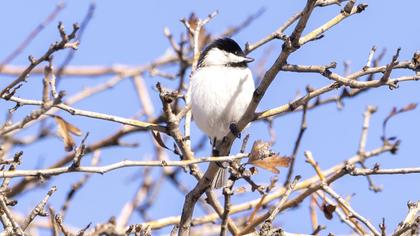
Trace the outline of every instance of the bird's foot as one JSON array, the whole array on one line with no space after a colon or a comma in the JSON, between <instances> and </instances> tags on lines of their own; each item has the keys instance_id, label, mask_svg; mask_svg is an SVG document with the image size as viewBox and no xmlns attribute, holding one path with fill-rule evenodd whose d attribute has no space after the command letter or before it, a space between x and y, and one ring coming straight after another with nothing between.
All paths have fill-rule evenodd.
<instances>
[{"instance_id":1,"label":"bird's foot","mask_svg":"<svg viewBox=\"0 0 420 236\"><path fill-rule=\"evenodd\" d=\"M212 155L215 156L219 156L220 154L219 150L218 150L215 148L213 148L212 151Z\"/></svg>"},{"instance_id":2,"label":"bird's foot","mask_svg":"<svg viewBox=\"0 0 420 236\"><path fill-rule=\"evenodd\" d=\"M229 127L230 130L232 134L236 137L240 139L241 138L241 134L239 130L238 125L235 123L231 123Z\"/></svg>"}]
</instances>

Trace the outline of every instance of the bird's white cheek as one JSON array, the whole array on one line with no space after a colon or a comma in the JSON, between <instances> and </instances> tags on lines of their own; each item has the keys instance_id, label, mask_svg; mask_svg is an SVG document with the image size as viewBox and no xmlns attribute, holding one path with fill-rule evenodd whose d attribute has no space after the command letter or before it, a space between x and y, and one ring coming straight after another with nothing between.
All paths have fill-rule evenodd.
<instances>
[{"instance_id":1,"label":"bird's white cheek","mask_svg":"<svg viewBox=\"0 0 420 236\"><path fill-rule=\"evenodd\" d=\"M225 52L222 51L216 48L217 49L212 49L212 50L208 52L207 56L205 58L205 64L209 66L218 65L224 65L229 62L229 59Z\"/></svg>"}]
</instances>

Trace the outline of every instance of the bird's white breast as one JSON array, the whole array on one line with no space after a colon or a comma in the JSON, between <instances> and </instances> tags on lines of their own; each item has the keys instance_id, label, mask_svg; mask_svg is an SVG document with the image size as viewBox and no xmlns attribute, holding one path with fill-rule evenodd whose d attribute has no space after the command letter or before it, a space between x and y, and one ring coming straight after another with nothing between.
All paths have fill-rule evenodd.
<instances>
[{"instance_id":1,"label":"bird's white breast","mask_svg":"<svg viewBox=\"0 0 420 236\"><path fill-rule=\"evenodd\" d=\"M239 121L246 110L252 98L255 87L251 71L247 68L217 66L201 67L193 74L192 81L192 92L191 97L193 117L198 127L211 137L220 140L229 133L229 127L231 123Z\"/></svg>"}]
</instances>

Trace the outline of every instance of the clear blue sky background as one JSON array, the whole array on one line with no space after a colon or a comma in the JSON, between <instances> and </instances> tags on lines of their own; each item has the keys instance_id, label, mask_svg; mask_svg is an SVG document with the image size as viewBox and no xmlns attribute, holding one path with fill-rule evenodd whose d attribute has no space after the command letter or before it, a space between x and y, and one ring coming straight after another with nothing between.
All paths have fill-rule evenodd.
<instances>
[{"instance_id":1,"label":"clear blue sky background","mask_svg":"<svg viewBox=\"0 0 420 236\"><path fill-rule=\"evenodd\" d=\"M281 1L265 1L97 1L95 14L84 35L82 43L73 60L72 65L104 65L123 64L134 65L143 64L163 54L169 46L167 40L163 35L163 27L168 26L175 35L185 31L179 19L193 12L202 17L215 10L219 10L219 14L207 27L209 32L216 34L223 32L226 27L236 25L263 6L266 12L234 38L242 45L259 40L272 32L292 15L304 6L305 1L288 0ZM420 26L418 22L419 0L392 1L366 1L369 6L365 12L351 17L327 32L322 40L310 42L289 58L289 63L321 65L336 61L338 65L336 72L343 73L343 61L350 60L352 71L359 70L366 62L370 48L375 44L379 50L386 48L387 53L382 64L388 63L397 48L402 47L400 60L408 60L419 47ZM391 91L387 88L379 88L350 100L346 100L344 109L339 112L333 103L308 112L308 125L297 160L296 173L306 177L314 176L314 172L304 161L303 150L311 150L321 167L325 169L355 154L357 149L362 123L362 115L367 105L376 105L380 109L373 116L367 144L367 150L380 146L381 123L393 106L400 107L412 102L419 102L419 84L414 82L402 83L399 89ZM391 230L403 219L407 211L406 202L420 199L419 176L374 176L374 182L384 186L384 192L377 194L369 191L366 179L362 177L346 177L336 182L333 186L336 191L344 196L356 193L351 202L355 210L369 219L377 226L381 221L382 217L386 217L387 229ZM95 175L77 195L65 220L67 224L82 227L91 222L95 224L107 221L111 215L117 216L124 203L132 198L140 182L141 167L116 171L102 176ZM0 58L4 58L25 38L28 33L52 11L58 1L1 1L0 6L0 24L2 31L0 53ZM418 123L420 108L390 121L388 133L402 139L401 149L396 156L385 154L367 163L371 166L377 161L384 168L420 166L418 150L420 128ZM107 92L78 103L75 107L127 117L133 116L141 108L131 84L128 80ZM66 7L60 14L29 46L12 64L28 65L27 57L30 53L36 57L42 55L51 43L59 38L56 26L58 21L63 21L69 31L73 22L81 22L89 5L89 1L66 1ZM287 103L308 84L317 88L330 82L318 75L297 75L289 73L280 73L268 91L259 108L261 110ZM65 155L61 141L54 138L34 144L25 149L22 168L46 167ZM132 149L126 148L109 149L102 152L102 165L126 159L137 160L150 159L153 154L148 135L135 134L123 139L129 142L140 142L140 147ZM293 114L276 119L274 123L278 138L273 150L287 155L291 153L298 130L301 114ZM149 214L154 218L180 215L183 197L170 183L166 183ZM288 232L310 233L308 202L304 201L297 209L289 210L278 217L278 223ZM90 134L87 142L91 143L114 132L119 128L118 124L78 117L73 117L65 113L59 113L65 118ZM57 209L61 206L72 183L81 178L81 173L54 177L52 183L59 188L49 202ZM80 91L83 87L101 83L110 76L92 78L65 78L59 87L70 94ZM327 8L317 8L310 18L306 32L322 24L339 13L340 7L332 6ZM47 192L47 187L20 195L16 209L27 213ZM32 76L18 92L19 97L41 99L41 77ZM320 214L321 224L328 225L326 232L346 234L350 230L335 217L332 222L325 220ZM251 141L258 139L269 139L264 123L256 123L246 131L251 134ZM260 59L267 48L274 47L274 52L267 65L273 61L281 46L281 41L273 41L250 55ZM152 88L158 80L166 86L173 86L173 83L161 78L146 78L147 86ZM272 174L262 170L256 180L265 184ZM25 107L18 110L15 120L31 111L33 107ZM242 202L259 196L251 193L249 197L236 196L234 202ZM192 142L197 143L203 134L194 127ZM150 89L158 113L160 108L158 94ZM15 104L0 101L0 110L4 112ZM1 88L14 78L1 75ZM188 174L182 174L185 181L192 188L194 183ZM60 53L55 56L55 63L60 62L66 53ZM396 71L391 76L412 75L413 71L403 73ZM142 223L142 219L136 214L130 223ZM208 144L206 149L196 155L205 156L210 153ZM23 136L36 131L36 127L19 135ZM286 171L282 170L279 178L283 182ZM203 214L198 207L194 215ZM89 162L91 155L84 158L85 163ZM340 91L334 91L329 95L333 95ZM167 228L160 233L168 232Z\"/></svg>"}]
</instances>

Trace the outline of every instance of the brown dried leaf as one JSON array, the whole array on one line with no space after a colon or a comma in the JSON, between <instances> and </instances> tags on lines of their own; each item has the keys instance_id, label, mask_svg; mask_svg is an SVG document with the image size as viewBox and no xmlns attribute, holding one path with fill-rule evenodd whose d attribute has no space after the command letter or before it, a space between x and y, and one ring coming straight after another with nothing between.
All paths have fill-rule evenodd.
<instances>
[{"instance_id":1,"label":"brown dried leaf","mask_svg":"<svg viewBox=\"0 0 420 236\"><path fill-rule=\"evenodd\" d=\"M394 116L400 113L407 112L413 110L417 107L417 103L410 103L403 107L398 110L396 107L393 107L393 108L390 113L386 118L387 119L389 119Z\"/></svg>"},{"instance_id":2,"label":"brown dried leaf","mask_svg":"<svg viewBox=\"0 0 420 236\"><path fill-rule=\"evenodd\" d=\"M195 30L197 26L199 19L194 12L192 12L189 17L188 19L188 23L193 31L194 30Z\"/></svg>"},{"instance_id":3,"label":"brown dried leaf","mask_svg":"<svg viewBox=\"0 0 420 236\"><path fill-rule=\"evenodd\" d=\"M251 152L249 156L249 162L253 162L252 161L264 159L266 157L270 156L272 153L270 149L271 148L271 144L268 143L261 140L256 140L258 141L255 141L251 150Z\"/></svg>"},{"instance_id":4,"label":"brown dried leaf","mask_svg":"<svg viewBox=\"0 0 420 236\"><path fill-rule=\"evenodd\" d=\"M67 122L66 125L68 126L66 126L69 132L77 136L81 136L82 134L81 130L70 123Z\"/></svg>"},{"instance_id":5,"label":"brown dried leaf","mask_svg":"<svg viewBox=\"0 0 420 236\"><path fill-rule=\"evenodd\" d=\"M288 167L290 162L290 158L288 157L282 157L278 155L272 155L270 156L259 160L255 160L251 162L250 163L254 165L272 172L273 173L278 174L281 172L276 168L279 167Z\"/></svg>"},{"instance_id":6,"label":"brown dried leaf","mask_svg":"<svg viewBox=\"0 0 420 236\"><path fill-rule=\"evenodd\" d=\"M199 34L198 44L199 50L200 51L210 40L210 35L206 30L204 27L201 27ZM194 30L195 30L197 26L199 19L195 14L196 13L191 13L188 19L188 23L193 31ZM193 37L194 36L189 33L188 35L191 37Z\"/></svg>"},{"instance_id":7,"label":"brown dried leaf","mask_svg":"<svg viewBox=\"0 0 420 236\"><path fill-rule=\"evenodd\" d=\"M417 103L411 103L407 105L401 109L401 112L405 112L413 110L417 107Z\"/></svg>"},{"instance_id":8,"label":"brown dried leaf","mask_svg":"<svg viewBox=\"0 0 420 236\"><path fill-rule=\"evenodd\" d=\"M194 12L192 12L189 17L188 19L188 23L190 26L192 30L193 28L193 31L196 27L199 19L198 18Z\"/></svg>"},{"instance_id":9,"label":"brown dried leaf","mask_svg":"<svg viewBox=\"0 0 420 236\"><path fill-rule=\"evenodd\" d=\"M322 205L322 210L324 214L325 217L329 220L330 220L334 217L333 216L334 211L335 213L336 207L335 205L331 205L327 203L326 203Z\"/></svg>"},{"instance_id":10,"label":"brown dried leaf","mask_svg":"<svg viewBox=\"0 0 420 236\"><path fill-rule=\"evenodd\" d=\"M287 167L289 166L290 158L288 157L283 157L279 155L274 153L270 150L271 146L271 144L267 142L265 142L261 140L257 140L253 145L249 158L249 163L261 168L268 170L276 174L280 173L280 171L276 168L279 167Z\"/></svg>"},{"instance_id":11,"label":"brown dried leaf","mask_svg":"<svg viewBox=\"0 0 420 236\"><path fill-rule=\"evenodd\" d=\"M240 194L241 193L245 193L246 192L246 188L243 186L240 187L235 190L236 193Z\"/></svg>"},{"instance_id":12,"label":"brown dried leaf","mask_svg":"<svg viewBox=\"0 0 420 236\"><path fill-rule=\"evenodd\" d=\"M81 130L76 127L59 116L53 116L57 124L57 134L63 139L65 147L65 150L69 152L73 150L73 148L75 145L74 141L71 135L72 134L79 136L81 135Z\"/></svg>"}]
</instances>

